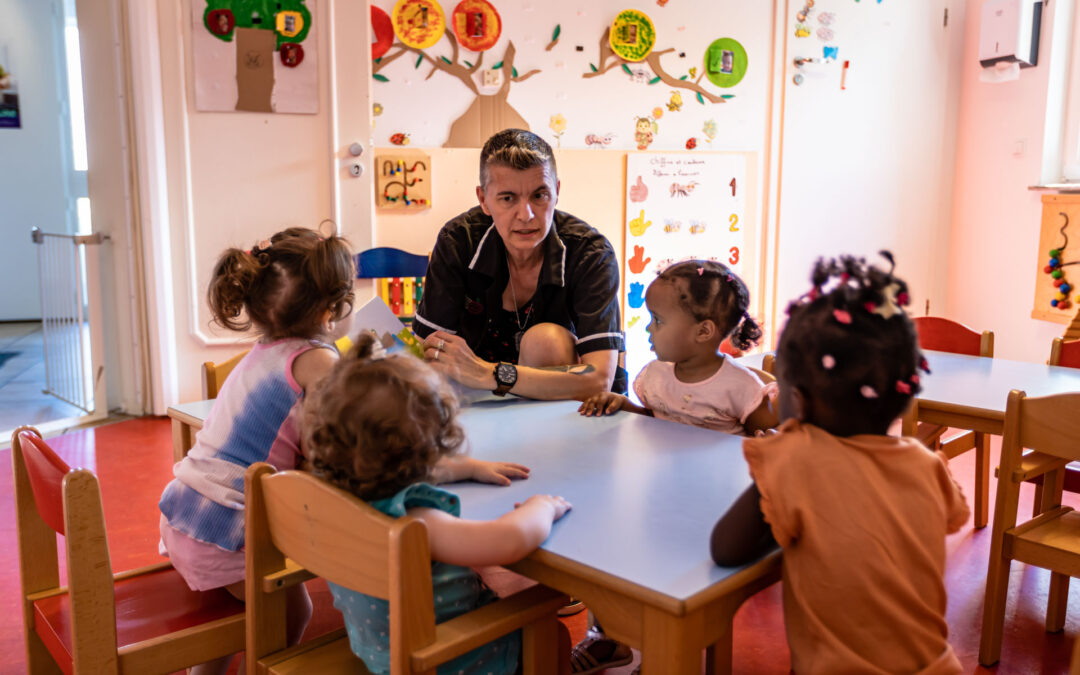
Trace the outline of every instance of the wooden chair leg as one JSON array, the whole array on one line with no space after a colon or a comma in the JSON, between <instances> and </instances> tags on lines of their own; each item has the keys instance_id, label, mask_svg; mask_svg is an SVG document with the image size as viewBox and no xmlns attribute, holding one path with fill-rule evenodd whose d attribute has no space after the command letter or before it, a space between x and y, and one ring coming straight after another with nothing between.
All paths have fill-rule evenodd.
<instances>
[{"instance_id":1,"label":"wooden chair leg","mask_svg":"<svg viewBox=\"0 0 1080 675\"><path fill-rule=\"evenodd\" d=\"M1046 628L1047 632L1053 633L1063 630L1065 624L1070 576L1052 571L1047 605Z\"/></svg>"},{"instance_id":2,"label":"wooden chair leg","mask_svg":"<svg viewBox=\"0 0 1080 675\"><path fill-rule=\"evenodd\" d=\"M1036 517L1042 513L1043 487L1043 481L1040 479L1035 485L1035 490L1033 502L1032 517Z\"/></svg>"},{"instance_id":3,"label":"wooden chair leg","mask_svg":"<svg viewBox=\"0 0 1080 675\"><path fill-rule=\"evenodd\" d=\"M999 660L1001 648L1011 560L1007 558L999 557L991 560L987 581L979 655L979 663L987 667L993 666Z\"/></svg>"},{"instance_id":4,"label":"wooden chair leg","mask_svg":"<svg viewBox=\"0 0 1080 675\"><path fill-rule=\"evenodd\" d=\"M981 432L976 432L974 438L976 463L974 525L976 529L984 528L988 522L988 502L990 467L990 459L989 436Z\"/></svg>"},{"instance_id":5,"label":"wooden chair leg","mask_svg":"<svg viewBox=\"0 0 1080 675\"><path fill-rule=\"evenodd\" d=\"M31 675L62 675L63 671L57 664L37 633L31 630L26 637L27 673Z\"/></svg>"},{"instance_id":6,"label":"wooden chair leg","mask_svg":"<svg viewBox=\"0 0 1080 675\"><path fill-rule=\"evenodd\" d=\"M733 630L729 629L723 637L715 643L706 649L706 667L705 671L707 675L720 675L732 672L733 642Z\"/></svg>"},{"instance_id":7,"label":"wooden chair leg","mask_svg":"<svg viewBox=\"0 0 1080 675\"><path fill-rule=\"evenodd\" d=\"M558 637L559 627L558 620L554 615L534 622L522 628L522 669L523 675L546 675L559 672L559 660Z\"/></svg>"}]
</instances>

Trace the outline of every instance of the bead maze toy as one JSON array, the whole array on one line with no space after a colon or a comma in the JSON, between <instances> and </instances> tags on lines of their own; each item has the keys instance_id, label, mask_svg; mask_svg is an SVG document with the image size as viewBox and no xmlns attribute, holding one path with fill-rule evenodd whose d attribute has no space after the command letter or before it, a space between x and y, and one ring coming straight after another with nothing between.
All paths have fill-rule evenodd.
<instances>
[{"instance_id":1,"label":"bead maze toy","mask_svg":"<svg viewBox=\"0 0 1080 675\"><path fill-rule=\"evenodd\" d=\"M431 207L431 161L429 156L421 152L398 152L378 155L375 160L376 176L376 207L381 210L421 210Z\"/></svg>"}]
</instances>

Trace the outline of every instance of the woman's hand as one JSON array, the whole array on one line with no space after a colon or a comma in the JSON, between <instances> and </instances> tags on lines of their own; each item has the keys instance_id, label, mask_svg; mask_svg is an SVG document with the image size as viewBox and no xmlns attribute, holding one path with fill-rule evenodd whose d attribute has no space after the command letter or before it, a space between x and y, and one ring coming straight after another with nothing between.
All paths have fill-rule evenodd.
<instances>
[{"instance_id":1,"label":"woman's hand","mask_svg":"<svg viewBox=\"0 0 1080 675\"><path fill-rule=\"evenodd\" d=\"M494 390L496 386L494 375L495 365L478 358L463 338L437 330L423 341L424 357L435 369L447 377L468 387L476 389Z\"/></svg>"},{"instance_id":2,"label":"woman's hand","mask_svg":"<svg viewBox=\"0 0 1080 675\"><path fill-rule=\"evenodd\" d=\"M470 478L477 482L506 486L510 485L513 480L525 479L529 477L530 469L526 466L510 462L492 462L469 458Z\"/></svg>"},{"instance_id":3,"label":"woman's hand","mask_svg":"<svg viewBox=\"0 0 1080 675\"><path fill-rule=\"evenodd\" d=\"M579 408L579 413L585 416L592 416L611 415L624 406L627 401L627 397L613 392L604 392L591 396L584 401Z\"/></svg>"},{"instance_id":4,"label":"woman's hand","mask_svg":"<svg viewBox=\"0 0 1080 675\"><path fill-rule=\"evenodd\" d=\"M561 496L543 495L538 494L531 497L522 503L515 503L515 509L532 508L540 508L547 507L553 510L552 522L557 521L572 509L572 505Z\"/></svg>"}]
</instances>

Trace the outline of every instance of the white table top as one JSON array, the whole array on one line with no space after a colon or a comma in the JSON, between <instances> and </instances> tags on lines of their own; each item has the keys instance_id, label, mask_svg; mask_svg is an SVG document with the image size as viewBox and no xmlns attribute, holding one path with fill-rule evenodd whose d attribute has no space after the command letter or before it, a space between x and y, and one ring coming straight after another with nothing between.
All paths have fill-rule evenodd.
<instances>
[{"instance_id":1,"label":"white table top","mask_svg":"<svg viewBox=\"0 0 1080 675\"><path fill-rule=\"evenodd\" d=\"M531 478L503 487L463 482L446 486L461 498L463 518L494 519L533 494L558 494L568 499L575 508L554 527L543 549L677 600L684 600L743 569L716 567L709 554L709 538L714 523L752 482L741 449L742 438L690 426L623 412L605 418L587 418L577 414L578 402L538 402L513 399L479 403L463 409L461 416L470 453L477 458L518 462L531 467ZM172 410L198 420L205 419L214 401L200 401L172 406Z\"/></svg>"},{"instance_id":2,"label":"white table top","mask_svg":"<svg viewBox=\"0 0 1080 675\"><path fill-rule=\"evenodd\" d=\"M578 402L510 402L497 404L477 404L462 413L472 455L481 459L515 461L531 467L531 478L504 488L467 483L446 486L461 497L463 518L493 519L535 493L560 495L568 499L575 508L555 526L543 549L681 601L734 574L740 568L721 568L712 563L708 541L714 523L752 482L740 448L743 438L624 412L606 418L586 418L577 414Z\"/></svg>"},{"instance_id":3,"label":"white table top","mask_svg":"<svg viewBox=\"0 0 1080 675\"><path fill-rule=\"evenodd\" d=\"M942 352L926 351L925 355L932 373L922 376L922 391L918 397L920 401L938 402L1004 413L1009 392L1014 389L1025 391L1028 396L1035 397L1080 391L1080 369L995 358L959 355Z\"/></svg>"}]
</instances>

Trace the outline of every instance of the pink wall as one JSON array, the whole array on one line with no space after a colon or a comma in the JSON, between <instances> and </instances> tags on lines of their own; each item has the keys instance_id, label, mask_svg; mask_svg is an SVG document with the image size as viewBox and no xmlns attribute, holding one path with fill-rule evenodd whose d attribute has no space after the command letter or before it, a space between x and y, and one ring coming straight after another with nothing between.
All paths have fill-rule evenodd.
<instances>
[{"instance_id":1,"label":"pink wall","mask_svg":"<svg viewBox=\"0 0 1080 675\"><path fill-rule=\"evenodd\" d=\"M1039 253L1038 244L1041 210L1040 193L1026 189L1039 181L1053 15L1058 3L1050 3L1042 19L1039 66L1023 70L1018 81L999 83L980 83L977 53L981 0L969 0L966 14L959 119L949 255L947 315L975 328L995 331L995 356L1043 363L1049 356L1051 339L1062 334L1065 326L1030 318ZM1015 155L1017 142L1023 142L1023 154Z\"/></svg>"}]
</instances>

